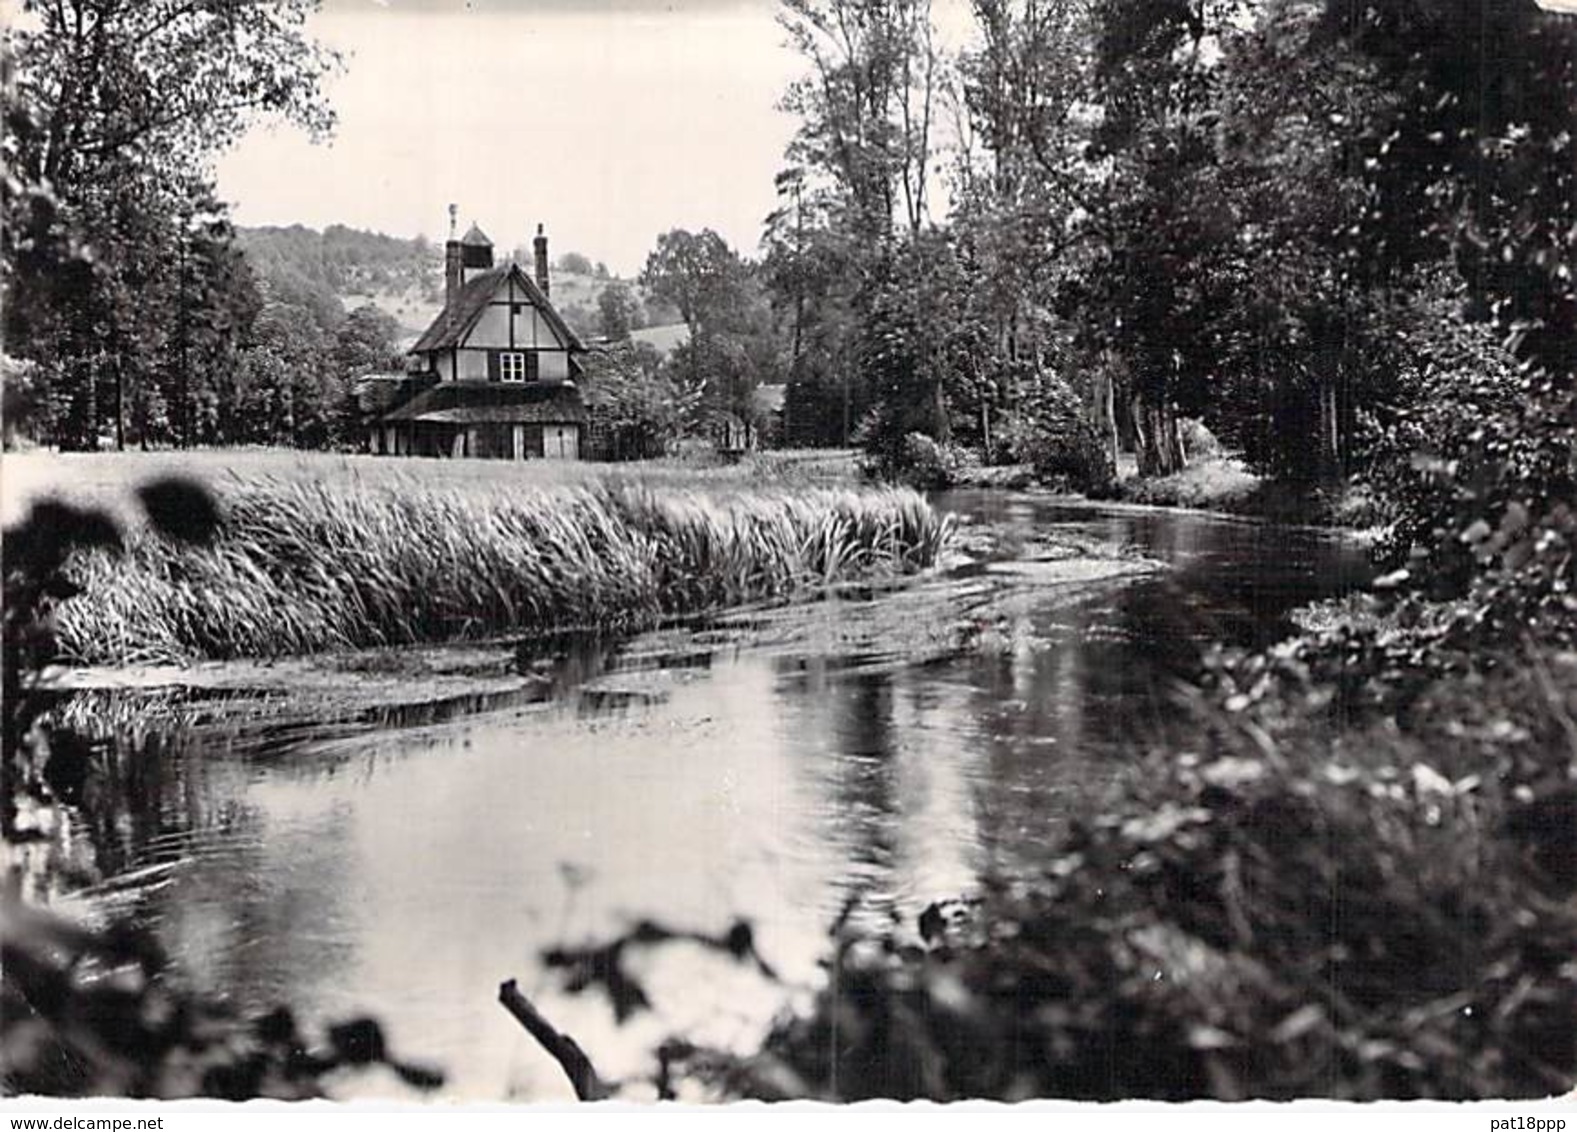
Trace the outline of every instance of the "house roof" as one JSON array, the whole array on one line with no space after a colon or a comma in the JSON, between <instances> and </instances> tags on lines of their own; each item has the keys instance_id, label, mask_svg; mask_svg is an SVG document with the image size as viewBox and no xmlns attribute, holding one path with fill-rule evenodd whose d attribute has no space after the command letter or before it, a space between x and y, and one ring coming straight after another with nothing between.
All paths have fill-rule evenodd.
<instances>
[{"instance_id":1,"label":"house roof","mask_svg":"<svg viewBox=\"0 0 1577 1132\"><path fill-rule=\"evenodd\" d=\"M570 383L542 383L508 384L485 382L444 382L427 390L381 418L383 423L413 422L434 423L584 423L588 417L578 390Z\"/></svg>"},{"instance_id":2,"label":"house roof","mask_svg":"<svg viewBox=\"0 0 1577 1132\"><path fill-rule=\"evenodd\" d=\"M427 353L457 346L486 308L491 298L506 279L513 278L527 294L571 352L584 352L585 345L554 308L546 295L519 265L512 261L501 266L487 270L465 283L451 303L442 310L409 351L413 354Z\"/></svg>"},{"instance_id":3,"label":"house roof","mask_svg":"<svg viewBox=\"0 0 1577 1132\"><path fill-rule=\"evenodd\" d=\"M473 223L460 241L463 245L482 246L492 247L492 242L480 228L477 224Z\"/></svg>"}]
</instances>

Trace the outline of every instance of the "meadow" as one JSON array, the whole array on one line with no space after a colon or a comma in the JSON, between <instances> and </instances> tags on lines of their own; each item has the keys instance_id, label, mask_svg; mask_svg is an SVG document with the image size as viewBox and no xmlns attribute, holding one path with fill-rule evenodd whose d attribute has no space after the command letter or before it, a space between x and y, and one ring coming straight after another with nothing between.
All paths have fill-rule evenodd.
<instances>
[{"instance_id":1,"label":"meadow","mask_svg":"<svg viewBox=\"0 0 1577 1132\"><path fill-rule=\"evenodd\" d=\"M131 494L136 486L162 478L183 475L224 493L251 485L332 482L356 487L450 487L520 485L537 487L603 481L633 481L666 486L705 486L714 492L783 483L855 486L860 481L854 451L838 449L788 450L758 453L738 463L723 463L706 452L688 452L669 458L622 464L584 462L394 459L367 455L257 447L244 448L76 453L37 450L5 453L0 459L0 517L8 527L20 519L31 501L48 497L108 510L125 524L139 524L142 515Z\"/></svg>"},{"instance_id":2,"label":"meadow","mask_svg":"<svg viewBox=\"0 0 1577 1132\"><path fill-rule=\"evenodd\" d=\"M78 663L117 664L296 655L330 650L469 639L501 633L643 628L669 617L758 600L779 599L848 580L921 570L935 562L948 527L919 495L905 490L850 487L794 468L794 458L711 468L680 460L636 466L396 460L259 451L6 457L6 519L12 523L32 500L50 496L111 511L128 531L124 554L85 554L75 567L84 595L59 611L58 638L62 659ZM173 475L203 482L217 495L223 517L218 536L206 547L174 543L134 521L132 488Z\"/></svg>"}]
</instances>

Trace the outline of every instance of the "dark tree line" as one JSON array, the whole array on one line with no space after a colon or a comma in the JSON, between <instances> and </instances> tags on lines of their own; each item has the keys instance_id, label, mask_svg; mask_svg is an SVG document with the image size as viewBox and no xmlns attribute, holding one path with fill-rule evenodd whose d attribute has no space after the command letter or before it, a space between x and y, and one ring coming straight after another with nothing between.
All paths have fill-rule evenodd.
<instances>
[{"instance_id":1,"label":"dark tree line","mask_svg":"<svg viewBox=\"0 0 1577 1132\"><path fill-rule=\"evenodd\" d=\"M780 19L809 66L784 103L802 122L780 182L782 206L767 221L764 270L808 442L837 443L857 434L878 450L913 432L1011 459L1038 445L1134 449L1142 474L1168 474L1185 463L1179 418L1199 417L1263 472L1316 484L1365 473L1385 447L1380 436L1415 409L1425 369L1455 366L1465 384L1477 358L1446 356L1461 337L1445 323L1480 325L1504 356L1568 387L1573 367L1573 189L1577 20L1539 10L1532 0L1440 0L1360 6L1302 0L973 0L973 41L956 55L940 57L924 0L786 0ZM946 171L952 204L947 216L925 219L923 169ZM1068 403L1083 405L1082 427L1065 420Z\"/></svg>"}]
</instances>

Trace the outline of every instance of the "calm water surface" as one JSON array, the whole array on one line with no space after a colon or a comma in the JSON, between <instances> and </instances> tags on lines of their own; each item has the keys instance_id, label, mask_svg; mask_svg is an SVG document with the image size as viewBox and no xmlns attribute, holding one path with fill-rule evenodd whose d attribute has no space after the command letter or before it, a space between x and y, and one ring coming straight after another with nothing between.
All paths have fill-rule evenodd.
<instances>
[{"instance_id":1,"label":"calm water surface","mask_svg":"<svg viewBox=\"0 0 1577 1132\"><path fill-rule=\"evenodd\" d=\"M983 877L1033 874L1058 826L1086 795L1130 763L1134 741L1177 722L1169 691L1212 640L1261 645L1286 632L1289 608L1352 588L1365 576L1363 553L1323 533L1194 515L1075 506L1023 496L961 494L941 499L973 531L997 536L993 557L896 593L731 618L626 643L584 641L519 655L534 691L445 709L385 713L372 729L201 727L148 739L101 857L125 879L105 900L154 927L187 979L252 1009L281 1001L318 1020L371 1009L385 1021L397 1052L443 1065L457 1099L552 1099L569 1095L558 1072L493 1001L499 980L516 975L553 1020L576 1035L606 1073L637 1071L644 1040L674 1025L715 1041L747 1040L782 1002L781 992L713 957L668 948L646 968L660 1014L620 1030L601 1001L560 996L536 960L541 947L606 933L646 916L683 928L720 932L738 915L753 921L762 953L795 984L811 984L831 920L853 899L861 916L912 916L932 900L969 891ZM1168 564L1166 571L1069 585L1039 575L1047 536L1133 551Z\"/></svg>"}]
</instances>

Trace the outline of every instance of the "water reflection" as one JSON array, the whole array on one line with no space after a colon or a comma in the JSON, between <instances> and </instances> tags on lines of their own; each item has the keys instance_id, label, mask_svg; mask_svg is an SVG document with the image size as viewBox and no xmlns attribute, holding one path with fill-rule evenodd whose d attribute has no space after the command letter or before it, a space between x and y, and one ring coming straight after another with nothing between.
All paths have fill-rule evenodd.
<instances>
[{"instance_id":1,"label":"water reflection","mask_svg":"<svg viewBox=\"0 0 1577 1132\"><path fill-rule=\"evenodd\" d=\"M559 1095L560 1075L492 1002L498 980L519 975L610 1073L634 1071L633 1052L662 1025L696 1023L704 1040L737 1041L771 1014L777 999L716 960L682 956L651 972L658 999L674 1014L620 1034L599 1002L556 999L534 963L540 947L610 931L643 916L714 931L739 914L754 920L763 954L792 979L811 981L830 920L852 899L863 917L912 916L932 900L966 891L985 876L1018 876L1041 867L1049 838L1088 792L1121 771L1137 740L1169 723L1172 682L1196 669L1199 650L1213 640L1263 644L1284 630L1287 609L1360 580L1363 557L1318 534L1188 516L1073 508L1018 498L982 496L949 502L1003 534L1004 555L1028 554L1050 528L1088 541L1131 546L1172 563L1172 571L1067 591L993 576L968 649L914 663L882 640L828 647L865 607L832 602L794 613L818 632L777 636L770 615L669 632L638 643L571 639L508 650L524 687L475 699L219 733L210 726L147 736L118 754L113 815L91 835L109 872L148 878L115 896L158 930L188 979L252 1007L285 1000L310 1017L376 1007L400 1047L447 1066L456 1094L489 1099ZM963 617L939 581L933 606L911 593L904 616Z\"/></svg>"}]
</instances>

